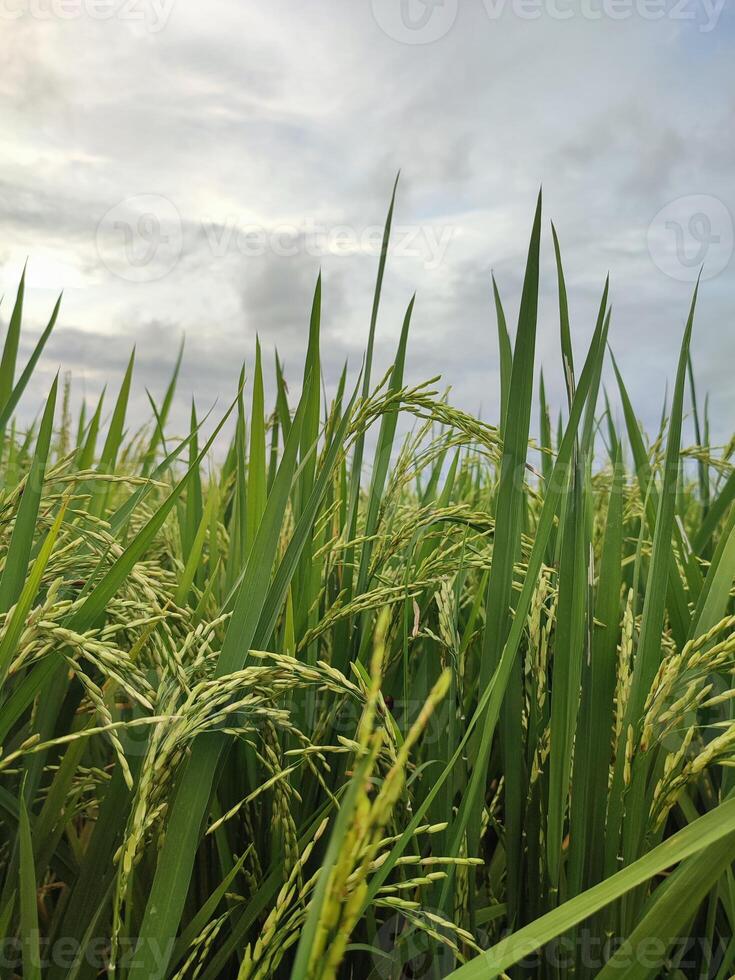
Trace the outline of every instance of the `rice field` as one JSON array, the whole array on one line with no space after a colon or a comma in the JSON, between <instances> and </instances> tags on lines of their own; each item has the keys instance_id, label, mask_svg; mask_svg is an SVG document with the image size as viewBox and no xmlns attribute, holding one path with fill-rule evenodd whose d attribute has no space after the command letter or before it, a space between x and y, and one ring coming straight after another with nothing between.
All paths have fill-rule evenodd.
<instances>
[{"instance_id":1,"label":"rice field","mask_svg":"<svg viewBox=\"0 0 735 980\"><path fill-rule=\"evenodd\" d=\"M58 303L27 365L18 363L25 283L19 283L0 363L0 974L25 978L291 978L295 980L731 977L735 970L735 712L735 465L735 443L711 447L706 406L698 397L690 357L696 298L681 316L681 352L659 431L644 434L616 364L616 392L602 388L611 306L606 283L595 324L570 324L561 252L556 239L560 343L569 400L553 422L535 357L542 215L538 199L516 325L509 329L499 287L489 283L488 302L496 317L501 373L501 414L495 426L455 408L436 379L410 387L404 380L413 303L407 308L389 374L375 377L372 356L394 207L388 213L361 376L353 391L344 374L327 398L320 372L321 283L315 285L304 371L288 383L275 357L275 404L266 404L264 378L273 362L258 349L225 411L202 418L193 404L188 434L176 437L169 424L182 356L150 403L150 423L134 433L128 419L135 360L99 401L72 414L69 382L57 379L29 430L15 422L16 409L59 315ZM590 339L585 360L574 362L572 334Z\"/></svg>"}]
</instances>

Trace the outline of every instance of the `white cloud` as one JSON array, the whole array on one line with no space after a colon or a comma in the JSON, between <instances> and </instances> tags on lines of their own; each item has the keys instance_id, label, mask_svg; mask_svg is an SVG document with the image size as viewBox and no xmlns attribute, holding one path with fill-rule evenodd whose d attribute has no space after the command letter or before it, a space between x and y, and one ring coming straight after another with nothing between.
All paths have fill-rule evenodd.
<instances>
[{"instance_id":1,"label":"white cloud","mask_svg":"<svg viewBox=\"0 0 735 980\"><path fill-rule=\"evenodd\" d=\"M235 381L241 358L253 349L255 331L295 369L305 341L310 291L321 264L324 274L329 383L348 353L356 370L368 324L376 261L368 248L301 250L290 258L269 247L255 255L235 244L213 249L207 227L260 227L271 242L276 229L345 226L357 242L383 219L395 170L403 168L395 222L420 237L447 236L436 268L419 255L391 256L378 337L378 354L387 364L410 294L418 290L410 366L412 375L442 373L464 407L495 413L497 367L488 271L494 267L513 322L535 195L543 181L547 217L554 217L562 243L575 333L581 346L590 334L605 273L612 276L613 342L640 415L655 425L687 310L691 284L667 277L648 255L648 226L665 205L678 198L711 196L735 214L731 171L734 103L731 96L732 12L727 6L707 33L704 0L687 0L692 19L647 20L635 2L623 19L579 13L560 20L546 2L530 20L510 2L493 18L481 0L460 0L453 23L434 44L404 44L385 34L369 0L271 0L253 3L125 0L141 17L127 18L117 0L108 20L91 15L89 0L78 17L33 16L32 0L0 0L9 60L0 78L0 279L7 295L29 255L29 315L38 328L61 280L68 285L61 320L70 343L53 354L88 376L91 388L102 383L79 346L81 337L111 336L106 367L122 366L127 348L155 329L163 342L139 347L140 375L154 383L163 350L174 350L181 331L196 339L196 364L181 377L203 398ZM731 324L735 261L703 288L693 351L702 389L713 387L713 418L722 437L735 402L721 374L735 353ZM125 235L140 236L167 275L143 283L97 251L102 216L132 198L106 247L118 247L124 265ZM561 395L551 238L545 233L539 357L554 397ZM174 260L156 249L171 227L135 210L136 200L162 194L181 217L181 246ZM706 236L706 224L681 221L680 234ZM661 229L654 239L676 250L676 229ZM704 241L719 262L722 243ZM147 406L141 381L138 392L141 414Z\"/></svg>"}]
</instances>

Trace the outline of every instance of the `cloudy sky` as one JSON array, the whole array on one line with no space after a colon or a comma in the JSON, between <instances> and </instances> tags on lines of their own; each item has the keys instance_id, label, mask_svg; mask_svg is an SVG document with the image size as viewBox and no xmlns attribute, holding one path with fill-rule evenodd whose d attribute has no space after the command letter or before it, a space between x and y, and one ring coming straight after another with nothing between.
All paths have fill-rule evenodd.
<instances>
[{"instance_id":1,"label":"cloudy sky","mask_svg":"<svg viewBox=\"0 0 735 980\"><path fill-rule=\"evenodd\" d=\"M535 198L543 183L545 221L539 356L555 401L561 395L555 279L549 221L556 223L566 264L574 338L581 350L590 334L606 272L611 275L613 313L611 341L641 418L655 425L675 360L697 268L706 263L693 351L700 387L710 392L717 438L732 432L735 281L733 246L735 127L735 9L729 0L211 0L0 0L4 61L0 79L0 315L4 325L23 263L28 257L27 346L43 325L59 289L64 288L63 315L22 413L33 418L39 395L59 365L72 372L78 397L115 383L132 346L137 345L136 412L145 415L145 387L160 395L182 334L187 335L181 394L194 393L202 406L229 401L242 360L252 358L256 333L269 353L276 346L292 377L298 377L314 283L320 267L324 277L323 357L326 382L332 385L346 357L358 369L368 325L379 237L395 173L401 168L394 252L390 257L376 347L381 367L389 363L407 301L418 292L409 356L411 380L441 373L459 405L495 419L499 380L489 274L494 270L513 325Z\"/></svg>"}]
</instances>

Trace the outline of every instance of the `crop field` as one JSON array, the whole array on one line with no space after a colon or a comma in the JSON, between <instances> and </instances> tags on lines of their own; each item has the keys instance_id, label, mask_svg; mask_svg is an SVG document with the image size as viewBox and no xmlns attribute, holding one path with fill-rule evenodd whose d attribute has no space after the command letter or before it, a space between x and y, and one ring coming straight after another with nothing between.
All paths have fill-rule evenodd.
<instances>
[{"instance_id":1,"label":"crop field","mask_svg":"<svg viewBox=\"0 0 735 980\"><path fill-rule=\"evenodd\" d=\"M681 314L681 351L657 431L644 433L608 345L611 298L602 282L596 323L570 324L561 251L555 234L560 346L568 397L561 413L549 409L535 356L542 210L538 198L517 318L502 303L500 284L488 283L488 325L496 318L501 371L500 416L493 425L455 408L439 380L405 383L413 301L397 334L394 364L382 379L372 366L393 211L388 212L360 380L324 387L320 367L321 282L315 287L304 370L287 380L265 337L226 406L207 413L192 403L188 435L170 427L181 357L150 398L150 423L136 432L129 421L135 357L98 402L73 411L72 382L58 377L28 430L15 414L60 313L58 303L28 363L19 361L25 280L10 301L0 365L0 975L27 980L189 978L360 980L528 978L729 978L735 973L735 608L735 444L711 446L707 405L691 371L697 295ZM611 390L602 385L603 363L613 368Z\"/></svg>"}]
</instances>

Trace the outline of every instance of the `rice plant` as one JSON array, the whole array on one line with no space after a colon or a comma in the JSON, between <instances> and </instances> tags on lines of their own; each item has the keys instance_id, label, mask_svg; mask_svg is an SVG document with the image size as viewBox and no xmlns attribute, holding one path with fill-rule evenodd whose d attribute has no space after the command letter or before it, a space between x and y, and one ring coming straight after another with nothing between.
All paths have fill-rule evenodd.
<instances>
[{"instance_id":1,"label":"rice plant","mask_svg":"<svg viewBox=\"0 0 735 980\"><path fill-rule=\"evenodd\" d=\"M275 357L275 405L266 406L261 346L217 422L192 403L189 433L176 438L169 424L182 354L163 390L150 396L151 422L130 433L127 410L136 376L132 356L112 404L105 396L72 418L69 381L55 380L33 426L18 425L15 411L59 315L58 303L26 366L17 367L26 274L6 328L0 373L0 923L3 976L30 978L369 978L730 977L735 964L735 795L735 608L735 444L711 446L689 356L697 297L682 320L682 344L673 392L659 430L647 439L613 360L623 423L619 426L601 381L612 333L608 283L603 284L596 323L574 327L574 336L591 336L584 364L575 363L561 250L553 232L558 278L560 343L569 400L555 427L535 362L542 215L539 197L513 340L497 283L488 284L496 316L501 367L500 418L495 427L454 407L436 379L410 387L404 380L413 303L406 310L391 370L377 379L372 361L394 204L388 212L362 370L354 391L344 373L327 399L320 372L321 280L316 282L303 373L291 390ZM683 446L683 421L693 417L697 444Z\"/></svg>"}]
</instances>

